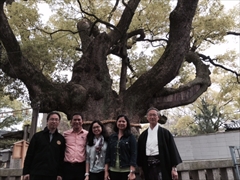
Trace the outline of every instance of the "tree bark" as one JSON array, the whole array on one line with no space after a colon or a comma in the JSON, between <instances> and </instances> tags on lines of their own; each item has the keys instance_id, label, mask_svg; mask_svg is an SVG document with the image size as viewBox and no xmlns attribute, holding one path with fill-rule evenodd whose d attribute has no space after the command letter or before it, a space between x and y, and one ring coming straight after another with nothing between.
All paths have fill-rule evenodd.
<instances>
[{"instance_id":1,"label":"tree bark","mask_svg":"<svg viewBox=\"0 0 240 180\"><path fill-rule=\"evenodd\" d=\"M104 32L100 33L96 27L92 27L92 23L85 19L79 22L77 26L82 43L83 54L80 60L74 64L71 80L67 83L57 83L53 82L44 76L41 71L32 65L21 51L19 44L8 23L7 18L3 10L4 1L0 1L0 39L7 53L7 61L0 60L0 66L4 73L13 78L21 80L26 86L29 92L31 103L40 102L39 112L46 113L53 110L65 112L70 120L72 112L81 112L86 120L92 121L96 119L103 120L108 120L115 119L117 115L121 113L126 114L130 118L132 122L140 122L149 107L154 106L160 110L188 104L193 102L205 91L210 84L209 72L208 67L203 64L197 56L189 52L189 44L192 21L197 7L198 0L179 0L176 7L170 14L170 23L169 40L165 51L153 68L143 75L129 88L125 90L124 85L119 94L112 89L112 82L106 62L107 56L116 45L127 37L127 31L140 0L130 0L126 6L118 23L108 34ZM180 67L185 59L189 62L193 62L196 67L196 79L177 89L170 89L164 87L178 75Z\"/></svg>"}]
</instances>

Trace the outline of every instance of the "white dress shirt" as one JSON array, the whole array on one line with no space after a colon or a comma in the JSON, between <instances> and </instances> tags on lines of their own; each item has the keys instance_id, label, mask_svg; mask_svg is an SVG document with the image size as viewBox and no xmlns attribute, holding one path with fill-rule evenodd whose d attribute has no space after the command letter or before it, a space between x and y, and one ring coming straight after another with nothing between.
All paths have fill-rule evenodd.
<instances>
[{"instance_id":1,"label":"white dress shirt","mask_svg":"<svg viewBox=\"0 0 240 180\"><path fill-rule=\"evenodd\" d=\"M149 156L154 156L159 154L158 145L158 138L157 133L159 125L157 124L152 130L149 126L148 131L148 135L146 145L146 155Z\"/></svg>"}]
</instances>

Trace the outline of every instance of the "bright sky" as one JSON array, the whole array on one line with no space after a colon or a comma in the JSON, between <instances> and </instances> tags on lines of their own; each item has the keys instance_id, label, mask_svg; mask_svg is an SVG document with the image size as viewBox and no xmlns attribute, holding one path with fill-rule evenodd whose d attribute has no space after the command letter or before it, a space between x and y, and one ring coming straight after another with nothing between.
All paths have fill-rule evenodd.
<instances>
[{"instance_id":1,"label":"bright sky","mask_svg":"<svg viewBox=\"0 0 240 180\"><path fill-rule=\"evenodd\" d=\"M208 55L214 56L215 55L220 53L218 52L224 52L226 51L234 48L238 53L239 55L240 53L240 37L232 36L227 36L227 38L226 38L228 42L224 44L220 45L213 46L204 52ZM51 11L50 9L46 3L41 3L40 5L39 3L39 8L40 12L43 16L42 15L43 22L46 22L48 20L50 13L51 15ZM227 10L234 7L235 6L239 3L240 3L240 0L221 0L222 4L224 5ZM178 2L177 1L177 0L172 0L173 4ZM240 67L240 56L238 60L238 64ZM63 74L67 74L67 72L63 72Z\"/></svg>"},{"instance_id":2,"label":"bright sky","mask_svg":"<svg viewBox=\"0 0 240 180\"><path fill-rule=\"evenodd\" d=\"M205 51L207 55L208 54L215 55L220 53L218 52L222 52L222 53L228 50L232 50L234 48L239 55L237 62L239 67L240 65L240 36L237 37L237 36L230 35L226 37L227 43L220 45L213 46L207 50ZM224 5L226 9L230 9L234 7L235 6L240 3L240 0L222 0L222 4ZM240 17L240 14L239 15Z\"/></svg>"}]
</instances>

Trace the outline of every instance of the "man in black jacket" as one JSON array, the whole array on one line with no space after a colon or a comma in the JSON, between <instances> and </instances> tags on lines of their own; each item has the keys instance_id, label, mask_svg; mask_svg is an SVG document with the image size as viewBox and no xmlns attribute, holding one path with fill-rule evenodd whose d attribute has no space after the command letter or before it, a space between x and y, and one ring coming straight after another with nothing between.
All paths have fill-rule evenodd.
<instances>
[{"instance_id":1,"label":"man in black jacket","mask_svg":"<svg viewBox=\"0 0 240 180\"><path fill-rule=\"evenodd\" d=\"M23 179L26 180L62 180L62 171L65 147L65 140L63 136L58 132L57 128L60 122L61 118L60 114L57 112L50 112L47 116L47 126L44 130L34 134L29 145L26 156L24 164L23 173Z\"/></svg>"},{"instance_id":2,"label":"man in black jacket","mask_svg":"<svg viewBox=\"0 0 240 180\"><path fill-rule=\"evenodd\" d=\"M138 139L138 154L137 163L139 167L140 175L144 176L145 180L178 180L178 175L176 167L182 161L174 141L173 137L170 132L166 129L162 128L158 123L159 117L159 111L155 108L150 108L147 112L147 120L149 121L150 127L141 134Z\"/></svg>"}]
</instances>

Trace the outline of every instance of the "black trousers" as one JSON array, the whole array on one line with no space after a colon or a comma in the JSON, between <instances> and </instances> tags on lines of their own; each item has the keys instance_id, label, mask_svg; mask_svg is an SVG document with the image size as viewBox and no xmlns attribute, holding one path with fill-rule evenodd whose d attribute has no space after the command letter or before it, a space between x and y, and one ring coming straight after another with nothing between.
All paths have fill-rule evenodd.
<instances>
[{"instance_id":1,"label":"black trousers","mask_svg":"<svg viewBox=\"0 0 240 180\"><path fill-rule=\"evenodd\" d=\"M102 171L98 173L92 173L90 172L89 180L104 180L104 171Z\"/></svg>"},{"instance_id":2,"label":"black trousers","mask_svg":"<svg viewBox=\"0 0 240 180\"><path fill-rule=\"evenodd\" d=\"M128 180L128 178L129 172L117 172L109 171L110 180Z\"/></svg>"},{"instance_id":3,"label":"black trousers","mask_svg":"<svg viewBox=\"0 0 240 180\"><path fill-rule=\"evenodd\" d=\"M64 163L64 167L63 180L84 180L85 178L85 160L84 162L78 163L72 163L66 162Z\"/></svg>"},{"instance_id":4,"label":"black trousers","mask_svg":"<svg viewBox=\"0 0 240 180\"><path fill-rule=\"evenodd\" d=\"M36 175L38 176L34 175L30 175L30 180L57 180L57 176L40 176Z\"/></svg>"},{"instance_id":5,"label":"black trousers","mask_svg":"<svg viewBox=\"0 0 240 180\"><path fill-rule=\"evenodd\" d=\"M162 178L161 167L159 166L151 166L153 167L149 167L149 171L148 178L146 179L151 180L164 180Z\"/></svg>"},{"instance_id":6,"label":"black trousers","mask_svg":"<svg viewBox=\"0 0 240 180\"><path fill-rule=\"evenodd\" d=\"M159 156L157 155L155 156L148 156L148 173L147 177L144 177L148 180L162 180L161 166L160 163L161 165L159 158Z\"/></svg>"}]
</instances>

